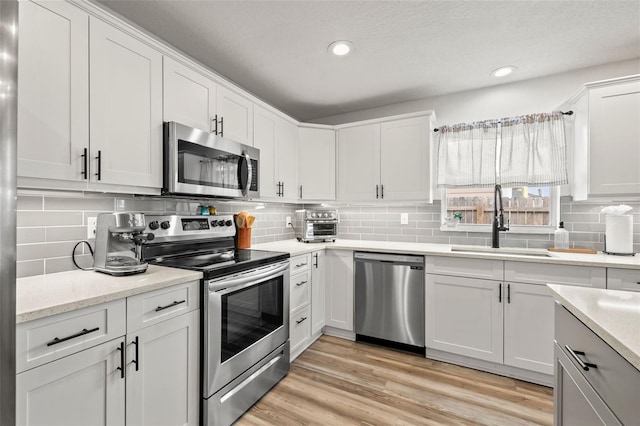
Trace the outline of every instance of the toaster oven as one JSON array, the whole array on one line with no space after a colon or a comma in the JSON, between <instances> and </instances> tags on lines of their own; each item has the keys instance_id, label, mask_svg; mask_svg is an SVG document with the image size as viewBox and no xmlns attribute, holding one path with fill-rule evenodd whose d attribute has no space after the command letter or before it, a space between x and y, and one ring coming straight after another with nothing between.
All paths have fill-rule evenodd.
<instances>
[{"instance_id":1,"label":"toaster oven","mask_svg":"<svg viewBox=\"0 0 640 426\"><path fill-rule=\"evenodd\" d=\"M294 229L298 241L305 242L313 242L336 241L337 235L339 216L336 209L305 209L296 211L296 220L297 224Z\"/></svg>"}]
</instances>

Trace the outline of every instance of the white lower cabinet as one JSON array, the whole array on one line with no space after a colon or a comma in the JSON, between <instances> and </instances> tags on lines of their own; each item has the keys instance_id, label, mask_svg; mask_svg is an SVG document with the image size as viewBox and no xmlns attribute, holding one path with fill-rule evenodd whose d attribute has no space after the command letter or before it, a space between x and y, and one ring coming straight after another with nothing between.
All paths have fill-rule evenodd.
<instances>
[{"instance_id":1,"label":"white lower cabinet","mask_svg":"<svg viewBox=\"0 0 640 426\"><path fill-rule=\"evenodd\" d=\"M325 322L326 326L352 333L354 332L354 282L353 251L349 250L330 250L326 255L327 262L326 279L326 299Z\"/></svg>"},{"instance_id":2,"label":"white lower cabinet","mask_svg":"<svg viewBox=\"0 0 640 426\"><path fill-rule=\"evenodd\" d=\"M290 314L290 347L291 359L296 357L307 347L310 342L310 326L311 322L310 307L307 305Z\"/></svg>"},{"instance_id":3,"label":"white lower cabinet","mask_svg":"<svg viewBox=\"0 0 640 426\"><path fill-rule=\"evenodd\" d=\"M489 280L426 274L426 347L493 362L502 362L503 356L503 312L500 282Z\"/></svg>"},{"instance_id":4,"label":"white lower cabinet","mask_svg":"<svg viewBox=\"0 0 640 426\"><path fill-rule=\"evenodd\" d=\"M127 424L142 425L198 425L199 418L199 311L195 310L188 313L127 335L126 408Z\"/></svg>"},{"instance_id":5,"label":"white lower cabinet","mask_svg":"<svg viewBox=\"0 0 640 426\"><path fill-rule=\"evenodd\" d=\"M545 283L604 288L606 283L604 268L520 262L429 257L426 261L426 336L427 356L430 349L503 365L507 367L540 374L538 380L547 380L553 375L554 357L554 303ZM460 265L458 274L455 263Z\"/></svg>"},{"instance_id":6,"label":"white lower cabinet","mask_svg":"<svg viewBox=\"0 0 640 426\"><path fill-rule=\"evenodd\" d=\"M199 425L199 329L200 325L197 288L199 282L195 281L130 297L126 299L127 311L125 319L124 299L20 324L17 329L17 343L16 410L17 425L39 426L52 425L179 425ZM104 343L106 336L115 338ZM129 328L124 336L124 323ZM119 322L114 316L119 313ZM135 321L126 321L129 316Z\"/></svg>"},{"instance_id":7,"label":"white lower cabinet","mask_svg":"<svg viewBox=\"0 0 640 426\"><path fill-rule=\"evenodd\" d=\"M321 332L325 325L326 291L326 275L327 271L325 250L319 250L312 253L311 277L312 281L311 306L311 316L312 320L311 329L311 335L313 336Z\"/></svg>"},{"instance_id":8,"label":"white lower cabinet","mask_svg":"<svg viewBox=\"0 0 640 426\"><path fill-rule=\"evenodd\" d=\"M640 292L640 270L636 269L621 269L607 268L607 289L631 291Z\"/></svg>"},{"instance_id":9,"label":"white lower cabinet","mask_svg":"<svg viewBox=\"0 0 640 426\"><path fill-rule=\"evenodd\" d=\"M16 425L43 426L57 425L74 426L97 425L125 425L125 381L122 376L122 369L121 349L124 345L124 338L119 338L18 374L16 378L16 393L17 397Z\"/></svg>"}]
</instances>

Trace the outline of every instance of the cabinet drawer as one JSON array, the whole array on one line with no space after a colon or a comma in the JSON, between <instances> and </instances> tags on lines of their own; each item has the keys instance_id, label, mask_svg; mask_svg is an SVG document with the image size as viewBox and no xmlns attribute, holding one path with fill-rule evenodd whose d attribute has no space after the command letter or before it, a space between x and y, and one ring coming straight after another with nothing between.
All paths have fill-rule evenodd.
<instances>
[{"instance_id":1,"label":"cabinet drawer","mask_svg":"<svg viewBox=\"0 0 640 426\"><path fill-rule=\"evenodd\" d=\"M125 324L126 305L125 299L114 301L19 324L16 330L16 369L18 373L80 351L107 341L125 335Z\"/></svg>"},{"instance_id":2,"label":"cabinet drawer","mask_svg":"<svg viewBox=\"0 0 640 426\"><path fill-rule=\"evenodd\" d=\"M301 307L309 303L310 301L311 271L301 273L290 277L290 311L292 312Z\"/></svg>"},{"instance_id":3,"label":"cabinet drawer","mask_svg":"<svg viewBox=\"0 0 640 426\"><path fill-rule=\"evenodd\" d=\"M290 259L290 276L309 269L310 268L311 260L311 253L307 253L309 254L301 255L297 256Z\"/></svg>"},{"instance_id":4,"label":"cabinet drawer","mask_svg":"<svg viewBox=\"0 0 640 426\"><path fill-rule=\"evenodd\" d=\"M497 280L503 280L503 261L499 260L491 260L457 257L440 257L430 256L425 258L425 265L426 273L464 277Z\"/></svg>"},{"instance_id":5,"label":"cabinet drawer","mask_svg":"<svg viewBox=\"0 0 640 426\"><path fill-rule=\"evenodd\" d=\"M165 288L127 298L127 332L131 332L166 320L199 308L199 291L200 281L192 281L190 282Z\"/></svg>"},{"instance_id":6,"label":"cabinet drawer","mask_svg":"<svg viewBox=\"0 0 640 426\"><path fill-rule=\"evenodd\" d=\"M308 305L292 313L290 319L290 352L293 353L303 345L305 344L310 337L310 326L311 322L310 313L310 308Z\"/></svg>"},{"instance_id":7,"label":"cabinet drawer","mask_svg":"<svg viewBox=\"0 0 640 426\"><path fill-rule=\"evenodd\" d=\"M591 287L598 288L605 288L606 284L606 273L605 268L580 266L550 264L544 263L510 262L506 260L505 265L505 281L528 283L545 285L548 284L556 284Z\"/></svg>"},{"instance_id":8,"label":"cabinet drawer","mask_svg":"<svg viewBox=\"0 0 640 426\"><path fill-rule=\"evenodd\" d=\"M632 291L640 292L640 269L635 270L631 269L619 269L607 268L607 288L610 289Z\"/></svg>"},{"instance_id":9,"label":"cabinet drawer","mask_svg":"<svg viewBox=\"0 0 640 426\"><path fill-rule=\"evenodd\" d=\"M640 416L640 406L637 402L637 397L640 393L640 372L605 342L561 305L556 303L555 311L556 343L577 368L602 399L616 415L623 424L636 424ZM587 372L579 365L575 357L568 351L567 347L583 353L575 355L584 362L595 364L597 368L590 367Z\"/></svg>"}]
</instances>

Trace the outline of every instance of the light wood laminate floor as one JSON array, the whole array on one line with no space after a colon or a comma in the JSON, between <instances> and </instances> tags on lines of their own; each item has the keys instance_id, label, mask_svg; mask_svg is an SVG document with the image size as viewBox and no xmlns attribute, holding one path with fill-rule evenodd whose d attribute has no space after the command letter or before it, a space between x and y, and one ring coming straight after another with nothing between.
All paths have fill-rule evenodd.
<instances>
[{"instance_id":1,"label":"light wood laminate floor","mask_svg":"<svg viewBox=\"0 0 640 426\"><path fill-rule=\"evenodd\" d=\"M291 372L238 421L236 425L347 425L351 424L372 425L529 425L533 424L553 425L553 389L424 358L419 356L363 343L358 343L327 336L323 336L291 364Z\"/></svg>"}]
</instances>

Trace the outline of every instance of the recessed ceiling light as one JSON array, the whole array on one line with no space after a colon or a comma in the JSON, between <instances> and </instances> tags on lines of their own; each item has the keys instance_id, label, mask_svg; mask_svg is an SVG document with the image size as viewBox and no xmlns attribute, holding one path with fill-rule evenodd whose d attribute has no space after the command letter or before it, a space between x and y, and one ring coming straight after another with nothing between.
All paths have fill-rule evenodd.
<instances>
[{"instance_id":1,"label":"recessed ceiling light","mask_svg":"<svg viewBox=\"0 0 640 426\"><path fill-rule=\"evenodd\" d=\"M494 77L503 77L508 75L512 73L517 70L517 67L513 66L504 66L506 67L502 67L495 70L491 73Z\"/></svg>"},{"instance_id":2,"label":"recessed ceiling light","mask_svg":"<svg viewBox=\"0 0 640 426\"><path fill-rule=\"evenodd\" d=\"M344 40L339 40L329 44L328 51L334 55L339 56L344 56L349 54L354 51L354 46L352 42Z\"/></svg>"}]
</instances>

